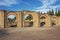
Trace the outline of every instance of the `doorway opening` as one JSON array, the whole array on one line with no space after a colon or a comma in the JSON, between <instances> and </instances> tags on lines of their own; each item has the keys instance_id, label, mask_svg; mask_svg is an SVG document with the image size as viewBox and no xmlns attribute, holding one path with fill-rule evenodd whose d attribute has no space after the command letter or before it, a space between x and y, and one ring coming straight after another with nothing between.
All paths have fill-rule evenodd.
<instances>
[{"instance_id":1,"label":"doorway opening","mask_svg":"<svg viewBox=\"0 0 60 40\"><path fill-rule=\"evenodd\" d=\"M40 27L44 27L46 23L45 22L46 19L45 16L42 16L40 19Z\"/></svg>"},{"instance_id":2,"label":"doorway opening","mask_svg":"<svg viewBox=\"0 0 60 40\"><path fill-rule=\"evenodd\" d=\"M14 15L9 15L7 18L8 21L7 22L9 27L17 27L17 23L16 16Z\"/></svg>"},{"instance_id":3,"label":"doorway opening","mask_svg":"<svg viewBox=\"0 0 60 40\"><path fill-rule=\"evenodd\" d=\"M45 22L41 22L40 25L40 27L43 27L45 24Z\"/></svg>"},{"instance_id":4,"label":"doorway opening","mask_svg":"<svg viewBox=\"0 0 60 40\"><path fill-rule=\"evenodd\" d=\"M51 25L52 23L52 26L56 26L56 25L55 21L52 21Z\"/></svg>"},{"instance_id":5,"label":"doorway opening","mask_svg":"<svg viewBox=\"0 0 60 40\"><path fill-rule=\"evenodd\" d=\"M33 19L32 15L28 14L29 15L25 15L24 18L24 27L32 27L33 25Z\"/></svg>"}]
</instances>

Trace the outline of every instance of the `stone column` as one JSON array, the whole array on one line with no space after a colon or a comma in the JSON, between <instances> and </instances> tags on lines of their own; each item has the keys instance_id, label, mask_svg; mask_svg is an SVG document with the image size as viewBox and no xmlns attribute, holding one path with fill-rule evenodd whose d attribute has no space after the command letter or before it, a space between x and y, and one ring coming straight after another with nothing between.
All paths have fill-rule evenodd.
<instances>
[{"instance_id":1,"label":"stone column","mask_svg":"<svg viewBox=\"0 0 60 40\"><path fill-rule=\"evenodd\" d=\"M39 27L39 17L38 13L33 13L33 21L34 25L33 23L34 26L32 27L37 28Z\"/></svg>"},{"instance_id":2,"label":"stone column","mask_svg":"<svg viewBox=\"0 0 60 40\"><path fill-rule=\"evenodd\" d=\"M58 17L57 20L58 26L60 26L60 17Z\"/></svg>"},{"instance_id":3,"label":"stone column","mask_svg":"<svg viewBox=\"0 0 60 40\"><path fill-rule=\"evenodd\" d=\"M23 20L22 16L23 17L21 12L17 12L18 16L17 17L17 27L21 27L19 28L23 27L23 22L22 18Z\"/></svg>"},{"instance_id":4,"label":"stone column","mask_svg":"<svg viewBox=\"0 0 60 40\"><path fill-rule=\"evenodd\" d=\"M2 9L0 12L0 28L4 28L4 11Z\"/></svg>"},{"instance_id":5,"label":"stone column","mask_svg":"<svg viewBox=\"0 0 60 40\"><path fill-rule=\"evenodd\" d=\"M23 27L23 12L20 12L19 14L19 18L20 20L19 19L20 25L20 27Z\"/></svg>"},{"instance_id":6,"label":"stone column","mask_svg":"<svg viewBox=\"0 0 60 40\"><path fill-rule=\"evenodd\" d=\"M51 27L51 19L50 15L47 15L46 20L46 27Z\"/></svg>"}]
</instances>

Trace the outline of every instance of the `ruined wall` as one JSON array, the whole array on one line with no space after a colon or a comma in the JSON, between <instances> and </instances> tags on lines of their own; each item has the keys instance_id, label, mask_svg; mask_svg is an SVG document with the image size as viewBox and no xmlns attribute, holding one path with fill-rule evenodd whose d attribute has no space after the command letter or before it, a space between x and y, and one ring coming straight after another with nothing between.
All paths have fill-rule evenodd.
<instances>
[{"instance_id":1,"label":"ruined wall","mask_svg":"<svg viewBox=\"0 0 60 40\"><path fill-rule=\"evenodd\" d=\"M0 12L0 28L4 28L4 11L2 9Z\"/></svg>"},{"instance_id":2,"label":"ruined wall","mask_svg":"<svg viewBox=\"0 0 60 40\"><path fill-rule=\"evenodd\" d=\"M58 26L58 17L54 15L52 16L51 17L51 24L52 24L53 20L56 25L54 26Z\"/></svg>"},{"instance_id":3,"label":"ruined wall","mask_svg":"<svg viewBox=\"0 0 60 40\"><path fill-rule=\"evenodd\" d=\"M51 19L49 15L47 14L41 14L40 17L40 24L42 20L44 22L45 22L44 28L45 27L51 27ZM41 17L45 17L45 19L41 20Z\"/></svg>"},{"instance_id":4,"label":"ruined wall","mask_svg":"<svg viewBox=\"0 0 60 40\"><path fill-rule=\"evenodd\" d=\"M17 20L18 24L17 22L18 26L16 27L21 27L19 28L23 27L23 13L21 12L15 12L19 15L17 15L18 22Z\"/></svg>"},{"instance_id":5,"label":"ruined wall","mask_svg":"<svg viewBox=\"0 0 60 40\"><path fill-rule=\"evenodd\" d=\"M46 27L51 27L51 19L50 15L45 15L47 16L46 19L47 17L46 22Z\"/></svg>"},{"instance_id":6,"label":"ruined wall","mask_svg":"<svg viewBox=\"0 0 60 40\"><path fill-rule=\"evenodd\" d=\"M39 16L37 12L33 12L25 11L23 12L23 16L28 15L26 14L30 15L28 14L32 15L33 19L33 28L38 28L39 26ZM23 26L24 26L24 25L23 24Z\"/></svg>"},{"instance_id":7,"label":"ruined wall","mask_svg":"<svg viewBox=\"0 0 60 40\"><path fill-rule=\"evenodd\" d=\"M6 16L7 14L7 18L9 15L14 15L16 18L17 23L17 27L22 27L22 16L21 12L7 12ZM8 23L7 22L6 27L8 27ZM8 19L7 20L8 22Z\"/></svg>"},{"instance_id":8,"label":"ruined wall","mask_svg":"<svg viewBox=\"0 0 60 40\"><path fill-rule=\"evenodd\" d=\"M60 26L60 17L58 15L57 19L58 27Z\"/></svg>"},{"instance_id":9,"label":"ruined wall","mask_svg":"<svg viewBox=\"0 0 60 40\"><path fill-rule=\"evenodd\" d=\"M39 14L38 12L26 11L17 12L13 12L9 11L11 12L7 11L9 12L5 11L7 12L0 10L0 28L5 28L3 27L8 28L9 27L7 21L8 21L7 18L9 15L15 15L16 17L17 23L17 27L21 27L20 28L24 27L24 16L26 15L30 15L28 14L32 15L33 19L33 27L31 28L36 28L40 27L40 24L43 20L39 19L44 16L45 17L44 22L45 20L46 25L45 23L44 27L52 27L52 20L55 21L56 25L54 26L60 26L60 17L58 16L54 16L56 15L51 16L47 14Z\"/></svg>"}]
</instances>

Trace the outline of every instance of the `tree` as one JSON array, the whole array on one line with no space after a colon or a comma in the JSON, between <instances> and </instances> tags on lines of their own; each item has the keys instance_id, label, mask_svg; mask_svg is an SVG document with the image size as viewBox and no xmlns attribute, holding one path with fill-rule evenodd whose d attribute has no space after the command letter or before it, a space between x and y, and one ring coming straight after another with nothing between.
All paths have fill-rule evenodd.
<instances>
[{"instance_id":1,"label":"tree","mask_svg":"<svg viewBox=\"0 0 60 40\"><path fill-rule=\"evenodd\" d=\"M58 16L60 16L60 10L58 10Z\"/></svg>"},{"instance_id":2,"label":"tree","mask_svg":"<svg viewBox=\"0 0 60 40\"><path fill-rule=\"evenodd\" d=\"M52 12L50 9L47 13L47 14L52 15L54 15L54 10L52 8Z\"/></svg>"},{"instance_id":3,"label":"tree","mask_svg":"<svg viewBox=\"0 0 60 40\"><path fill-rule=\"evenodd\" d=\"M57 9L55 13L56 16L60 16L60 11L59 9L57 13Z\"/></svg>"},{"instance_id":4,"label":"tree","mask_svg":"<svg viewBox=\"0 0 60 40\"><path fill-rule=\"evenodd\" d=\"M10 22L10 20L12 19L8 18L9 22Z\"/></svg>"},{"instance_id":5,"label":"tree","mask_svg":"<svg viewBox=\"0 0 60 40\"><path fill-rule=\"evenodd\" d=\"M13 20L14 22L16 19L16 17L14 17Z\"/></svg>"},{"instance_id":6,"label":"tree","mask_svg":"<svg viewBox=\"0 0 60 40\"><path fill-rule=\"evenodd\" d=\"M43 14L41 11L40 14Z\"/></svg>"},{"instance_id":7,"label":"tree","mask_svg":"<svg viewBox=\"0 0 60 40\"><path fill-rule=\"evenodd\" d=\"M13 19L9 18L8 19L10 23L11 23L15 22L16 18L15 16Z\"/></svg>"},{"instance_id":8,"label":"tree","mask_svg":"<svg viewBox=\"0 0 60 40\"><path fill-rule=\"evenodd\" d=\"M52 8L52 12L54 15L54 10Z\"/></svg>"},{"instance_id":9,"label":"tree","mask_svg":"<svg viewBox=\"0 0 60 40\"><path fill-rule=\"evenodd\" d=\"M25 20L29 20L33 19L31 15L27 16Z\"/></svg>"},{"instance_id":10,"label":"tree","mask_svg":"<svg viewBox=\"0 0 60 40\"><path fill-rule=\"evenodd\" d=\"M56 9L55 14L57 17L58 15L57 10Z\"/></svg>"}]
</instances>

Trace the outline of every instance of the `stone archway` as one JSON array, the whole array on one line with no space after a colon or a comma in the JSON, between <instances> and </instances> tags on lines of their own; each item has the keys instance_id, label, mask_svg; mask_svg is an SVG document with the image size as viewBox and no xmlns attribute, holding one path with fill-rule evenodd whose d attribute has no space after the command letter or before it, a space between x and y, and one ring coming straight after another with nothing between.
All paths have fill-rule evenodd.
<instances>
[{"instance_id":1,"label":"stone archway","mask_svg":"<svg viewBox=\"0 0 60 40\"><path fill-rule=\"evenodd\" d=\"M49 15L47 14L41 14L40 17L40 23L41 23L45 26L43 27L51 27L51 20ZM43 22L44 23L42 23L42 22ZM40 25L41 27L41 24Z\"/></svg>"},{"instance_id":2,"label":"stone archway","mask_svg":"<svg viewBox=\"0 0 60 40\"><path fill-rule=\"evenodd\" d=\"M51 19L51 26L53 27L54 26L58 26L57 17L56 16L52 16Z\"/></svg>"},{"instance_id":3,"label":"stone archway","mask_svg":"<svg viewBox=\"0 0 60 40\"><path fill-rule=\"evenodd\" d=\"M5 22L7 22L6 26L9 27L11 27L15 25L15 26L19 25L17 24L18 22L18 18L17 20L18 16L17 13L13 12L8 12L7 15L6 19L7 17L7 21ZM8 18L9 16L13 15L17 18L16 19L13 23L13 20L11 23ZM15 23L15 21L16 21L16 22Z\"/></svg>"},{"instance_id":4,"label":"stone archway","mask_svg":"<svg viewBox=\"0 0 60 40\"><path fill-rule=\"evenodd\" d=\"M14 15L9 15L7 18L7 22L8 26L13 27L17 27L17 23L16 16Z\"/></svg>"},{"instance_id":5,"label":"stone archway","mask_svg":"<svg viewBox=\"0 0 60 40\"><path fill-rule=\"evenodd\" d=\"M25 15L24 18L23 22L24 20L24 27L32 27L33 25L33 19L32 15L28 14L30 15Z\"/></svg>"},{"instance_id":6,"label":"stone archway","mask_svg":"<svg viewBox=\"0 0 60 40\"><path fill-rule=\"evenodd\" d=\"M41 15L40 18L40 27L44 27L46 24L46 16L45 15Z\"/></svg>"},{"instance_id":7,"label":"stone archway","mask_svg":"<svg viewBox=\"0 0 60 40\"><path fill-rule=\"evenodd\" d=\"M33 18L33 22L30 23L33 23L33 27L34 27L38 28L39 24L39 16L37 12L25 11L24 10L23 17L26 15L31 15ZM24 21L22 22L24 23ZM22 25L24 26L24 24Z\"/></svg>"},{"instance_id":8,"label":"stone archway","mask_svg":"<svg viewBox=\"0 0 60 40\"><path fill-rule=\"evenodd\" d=\"M55 26L56 26L56 24L53 20L51 23L52 27Z\"/></svg>"}]
</instances>

